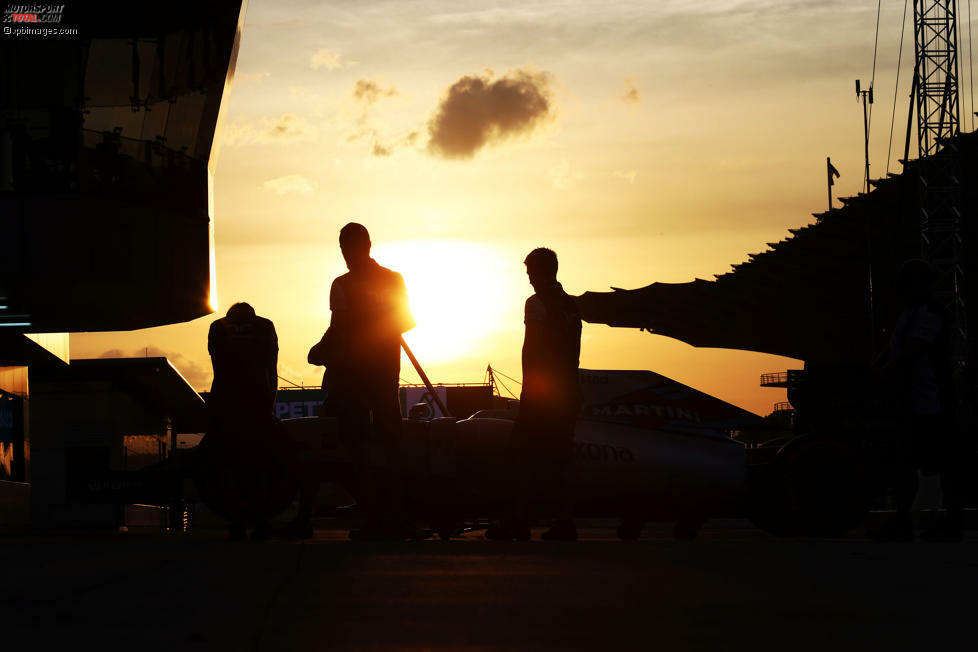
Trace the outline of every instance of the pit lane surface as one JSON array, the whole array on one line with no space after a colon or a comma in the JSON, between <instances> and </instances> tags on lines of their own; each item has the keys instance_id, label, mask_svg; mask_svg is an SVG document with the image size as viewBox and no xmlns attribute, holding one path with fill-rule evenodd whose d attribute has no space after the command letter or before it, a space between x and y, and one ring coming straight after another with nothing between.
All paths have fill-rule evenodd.
<instances>
[{"instance_id":1,"label":"pit lane surface","mask_svg":"<svg viewBox=\"0 0 978 652\"><path fill-rule=\"evenodd\" d=\"M612 527L585 527L577 544L540 542L487 542L476 532L453 542L349 543L345 530L325 526L308 542L227 542L217 529L170 536L136 535L0 536L0 559L3 563L0 614L5 649L196 650L457 649L479 648L724 650L789 649L933 649L954 644L972 650L978 573L978 539L973 531L962 544L877 544L858 534L835 540L778 540L738 523L707 526L695 543L673 542L668 526L649 527L639 542L619 542Z\"/></svg>"}]
</instances>

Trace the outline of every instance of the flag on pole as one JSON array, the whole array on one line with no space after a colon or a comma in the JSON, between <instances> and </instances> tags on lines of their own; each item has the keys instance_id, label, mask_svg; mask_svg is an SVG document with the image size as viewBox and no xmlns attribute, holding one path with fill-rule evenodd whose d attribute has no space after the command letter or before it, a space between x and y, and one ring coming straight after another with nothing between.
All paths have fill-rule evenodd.
<instances>
[{"instance_id":1,"label":"flag on pole","mask_svg":"<svg viewBox=\"0 0 978 652\"><path fill-rule=\"evenodd\" d=\"M832 187L834 184L834 179L841 176L837 169L833 166L829 157L826 158L827 168L827 177L828 185L827 183L828 199L828 210L832 211Z\"/></svg>"},{"instance_id":2,"label":"flag on pole","mask_svg":"<svg viewBox=\"0 0 978 652\"><path fill-rule=\"evenodd\" d=\"M827 165L828 185L830 186L834 185L834 178L838 178L841 176L837 169L832 165L830 158L827 157Z\"/></svg>"}]
</instances>

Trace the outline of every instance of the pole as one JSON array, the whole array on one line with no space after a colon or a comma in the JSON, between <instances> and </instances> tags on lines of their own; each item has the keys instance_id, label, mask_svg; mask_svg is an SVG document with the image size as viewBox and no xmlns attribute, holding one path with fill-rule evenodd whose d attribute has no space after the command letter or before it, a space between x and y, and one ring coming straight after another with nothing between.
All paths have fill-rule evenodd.
<instances>
[{"instance_id":1,"label":"pole","mask_svg":"<svg viewBox=\"0 0 978 652\"><path fill-rule=\"evenodd\" d=\"M911 128L914 111L914 104L916 100L916 96L918 84L919 58L915 65L910 95L906 135L904 154L903 160L904 168L906 168L906 164L909 159L909 154L911 134Z\"/></svg>"},{"instance_id":2,"label":"pole","mask_svg":"<svg viewBox=\"0 0 978 652\"><path fill-rule=\"evenodd\" d=\"M868 92L863 92L862 95L864 119L864 143L865 165L865 192L869 193L869 186L870 172L868 147L869 143L868 134L868 119L867 100Z\"/></svg>"},{"instance_id":3,"label":"pole","mask_svg":"<svg viewBox=\"0 0 978 652\"><path fill-rule=\"evenodd\" d=\"M421 378L426 388L441 411L444 416L451 416L446 407L437 394L417 359L401 335L400 342L401 346Z\"/></svg>"},{"instance_id":4,"label":"pole","mask_svg":"<svg viewBox=\"0 0 978 652\"><path fill-rule=\"evenodd\" d=\"M828 180L827 184L828 196L828 211L831 212L832 208L832 189L833 181L831 173L831 166L830 157L827 157L827 176Z\"/></svg>"}]
</instances>

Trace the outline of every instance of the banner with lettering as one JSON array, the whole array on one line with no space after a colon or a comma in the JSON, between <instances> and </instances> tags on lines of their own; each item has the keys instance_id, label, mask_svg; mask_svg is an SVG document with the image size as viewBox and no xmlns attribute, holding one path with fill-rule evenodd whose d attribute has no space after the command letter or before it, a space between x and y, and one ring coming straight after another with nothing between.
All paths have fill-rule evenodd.
<instances>
[{"instance_id":1,"label":"banner with lettering","mask_svg":"<svg viewBox=\"0 0 978 652\"><path fill-rule=\"evenodd\" d=\"M704 434L726 433L762 422L759 416L688 386L651 371L601 370L589 370L581 369L579 378L584 399L581 420L605 422L657 430L666 430Z\"/></svg>"}]
</instances>

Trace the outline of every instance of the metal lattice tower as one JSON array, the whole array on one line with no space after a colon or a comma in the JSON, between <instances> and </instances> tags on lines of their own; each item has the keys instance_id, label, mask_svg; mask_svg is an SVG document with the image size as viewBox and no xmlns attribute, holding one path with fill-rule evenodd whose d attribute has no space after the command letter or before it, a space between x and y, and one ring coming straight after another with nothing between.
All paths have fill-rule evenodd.
<instances>
[{"instance_id":1,"label":"metal lattice tower","mask_svg":"<svg viewBox=\"0 0 978 652\"><path fill-rule=\"evenodd\" d=\"M915 81L919 153L920 212L922 255L934 268L938 275L937 298L944 305L951 320L951 353L954 361L966 361L968 348L965 299L964 248L962 229L960 155L957 137L960 133L956 10L957 0L914 0L916 75Z\"/></svg>"}]
</instances>

